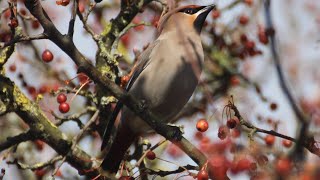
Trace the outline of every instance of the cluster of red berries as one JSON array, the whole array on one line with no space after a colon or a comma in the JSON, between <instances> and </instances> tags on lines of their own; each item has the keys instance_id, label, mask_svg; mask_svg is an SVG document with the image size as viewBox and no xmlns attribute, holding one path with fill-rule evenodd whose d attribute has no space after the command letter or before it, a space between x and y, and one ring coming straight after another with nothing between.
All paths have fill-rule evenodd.
<instances>
[{"instance_id":1,"label":"cluster of red berries","mask_svg":"<svg viewBox=\"0 0 320 180\"><path fill-rule=\"evenodd\" d=\"M222 140L226 138L230 131L230 129L234 129L237 125L238 124L238 120L234 118L231 118L227 120L226 125L223 125L219 127L218 133L218 137Z\"/></svg>"},{"instance_id":2,"label":"cluster of red berries","mask_svg":"<svg viewBox=\"0 0 320 180\"><path fill-rule=\"evenodd\" d=\"M271 146L273 146L274 142L275 144L276 137L273 135L268 134L268 135L265 136L264 140L266 144L266 145ZM292 145L292 141L285 139L282 140L282 145L287 148L290 148Z\"/></svg>"},{"instance_id":3,"label":"cluster of red berries","mask_svg":"<svg viewBox=\"0 0 320 180\"><path fill-rule=\"evenodd\" d=\"M57 101L59 104L59 111L62 113L66 113L70 110L70 106L69 105L66 101L67 101L67 97L64 93L60 93L57 97Z\"/></svg>"}]
</instances>

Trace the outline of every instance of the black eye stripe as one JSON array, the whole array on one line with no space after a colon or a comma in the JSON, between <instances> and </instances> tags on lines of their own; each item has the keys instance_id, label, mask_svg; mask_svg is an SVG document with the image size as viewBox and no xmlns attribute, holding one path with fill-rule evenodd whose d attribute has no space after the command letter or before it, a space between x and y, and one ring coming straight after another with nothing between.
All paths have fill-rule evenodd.
<instances>
[{"instance_id":1,"label":"black eye stripe","mask_svg":"<svg viewBox=\"0 0 320 180\"><path fill-rule=\"evenodd\" d=\"M197 7L189 7L181 9L179 12L182 12L186 14L191 14L189 15L197 13L198 11L204 8L204 6L199 6Z\"/></svg>"}]
</instances>

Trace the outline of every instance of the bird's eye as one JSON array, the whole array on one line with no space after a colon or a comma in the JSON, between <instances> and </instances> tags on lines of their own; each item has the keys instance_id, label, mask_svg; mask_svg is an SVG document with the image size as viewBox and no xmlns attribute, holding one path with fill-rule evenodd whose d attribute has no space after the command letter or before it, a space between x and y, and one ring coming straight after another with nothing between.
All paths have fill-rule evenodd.
<instances>
[{"instance_id":1,"label":"bird's eye","mask_svg":"<svg viewBox=\"0 0 320 180\"><path fill-rule=\"evenodd\" d=\"M191 8L186 8L184 11L184 13L189 14L194 14L195 12L195 10Z\"/></svg>"}]
</instances>

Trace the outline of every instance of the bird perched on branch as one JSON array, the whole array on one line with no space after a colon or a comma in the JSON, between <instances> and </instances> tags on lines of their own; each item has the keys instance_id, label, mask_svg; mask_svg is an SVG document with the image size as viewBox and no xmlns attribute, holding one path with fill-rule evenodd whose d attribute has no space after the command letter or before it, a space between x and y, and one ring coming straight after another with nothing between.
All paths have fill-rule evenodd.
<instances>
[{"instance_id":1,"label":"bird perched on branch","mask_svg":"<svg viewBox=\"0 0 320 180\"><path fill-rule=\"evenodd\" d=\"M145 50L139 55L137 64L134 68L132 75L126 87L129 94L140 100L143 100L148 108L164 123L168 123L184 106L192 95L198 83L201 74L204 57L200 34L202 27L209 12L215 7L214 5L204 6L189 5L189 6L180 7L172 10L165 14L160 20L158 28L159 34L157 39ZM137 137L151 129L148 125L127 107L123 107L121 117L116 118L123 105L121 101L117 103L104 135L101 149L105 149L107 145L112 144L108 148L108 152L101 165L104 170L112 173L116 173L123 158L127 150ZM113 128L117 129L115 137L110 138Z\"/></svg>"}]
</instances>

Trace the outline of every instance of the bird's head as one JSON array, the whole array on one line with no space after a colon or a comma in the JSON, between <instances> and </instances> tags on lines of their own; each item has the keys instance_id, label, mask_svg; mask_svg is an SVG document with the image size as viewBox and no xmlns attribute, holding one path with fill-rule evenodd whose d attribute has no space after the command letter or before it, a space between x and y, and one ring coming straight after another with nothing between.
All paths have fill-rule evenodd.
<instances>
[{"instance_id":1,"label":"bird's head","mask_svg":"<svg viewBox=\"0 0 320 180\"><path fill-rule=\"evenodd\" d=\"M160 33L164 30L169 30L178 26L183 30L191 30L188 28L191 28L195 30L199 33L200 33L203 25L207 16L211 10L215 8L215 5L201 6L193 5L189 5L187 6L179 7L170 11L161 18L160 20L158 29Z\"/></svg>"}]
</instances>

